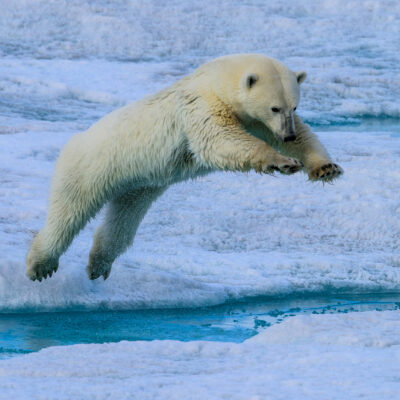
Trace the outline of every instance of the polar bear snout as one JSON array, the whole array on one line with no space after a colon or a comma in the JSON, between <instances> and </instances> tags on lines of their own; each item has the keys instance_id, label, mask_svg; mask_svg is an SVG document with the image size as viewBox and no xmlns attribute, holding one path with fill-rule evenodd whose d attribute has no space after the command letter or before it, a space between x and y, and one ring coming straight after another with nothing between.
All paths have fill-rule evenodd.
<instances>
[{"instance_id":1,"label":"polar bear snout","mask_svg":"<svg viewBox=\"0 0 400 400\"><path fill-rule=\"evenodd\" d=\"M283 140L284 142L288 142L295 141L296 140L296 136L295 133L291 133L289 134L284 136Z\"/></svg>"},{"instance_id":2,"label":"polar bear snout","mask_svg":"<svg viewBox=\"0 0 400 400\"><path fill-rule=\"evenodd\" d=\"M283 126L283 141L286 142L294 141L296 138L296 134L295 130L294 119L292 113L288 114L290 115L284 117Z\"/></svg>"}]
</instances>

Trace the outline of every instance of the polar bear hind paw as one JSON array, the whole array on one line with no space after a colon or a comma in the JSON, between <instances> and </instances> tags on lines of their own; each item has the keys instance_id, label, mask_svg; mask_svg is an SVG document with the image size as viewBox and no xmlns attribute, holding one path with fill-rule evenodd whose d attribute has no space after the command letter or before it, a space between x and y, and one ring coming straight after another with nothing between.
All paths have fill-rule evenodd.
<instances>
[{"instance_id":1,"label":"polar bear hind paw","mask_svg":"<svg viewBox=\"0 0 400 400\"><path fill-rule=\"evenodd\" d=\"M43 260L38 260L28 264L26 272L27 276L33 281L37 280L40 282L48 277L51 277L58 269L58 260L50 259L45 260L41 259Z\"/></svg>"},{"instance_id":2,"label":"polar bear hind paw","mask_svg":"<svg viewBox=\"0 0 400 400\"><path fill-rule=\"evenodd\" d=\"M109 277L111 270L112 265L108 263L104 262L91 262L87 265L86 270L87 274L89 278L89 279L94 280L102 276L103 276L104 281L105 280Z\"/></svg>"},{"instance_id":3,"label":"polar bear hind paw","mask_svg":"<svg viewBox=\"0 0 400 400\"><path fill-rule=\"evenodd\" d=\"M342 168L338 165L334 163L328 163L320 166L312 170L309 174L309 180L314 181L331 182L336 179L341 175L343 174L343 172Z\"/></svg>"}]
</instances>

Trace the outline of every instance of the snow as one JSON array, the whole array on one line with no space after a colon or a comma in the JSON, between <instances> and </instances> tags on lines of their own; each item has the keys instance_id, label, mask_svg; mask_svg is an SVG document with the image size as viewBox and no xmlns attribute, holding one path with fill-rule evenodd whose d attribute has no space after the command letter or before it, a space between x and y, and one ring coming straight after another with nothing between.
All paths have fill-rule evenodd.
<instances>
[{"instance_id":1,"label":"snow","mask_svg":"<svg viewBox=\"0 0 400 400\"><path fill-rule=\"evenodd\" d=\"M34 230L39 230L44 221L49 180L58 151L70 134L36 133L35 143L29 140L31 132L0 136L0 147L6 150L0 163L1 175L0 197L1 201L0 248L3 255L0 261L0 308L4 311L30 309L95 308L100 307L125 309L204 306L256 295L279 296L305 293L370 292L398 291L400 287L398 244L400 201L393 193L400 185L400 140L389 133L357 133L351 132L323 132L320 136L345 171L344 177L331 185L309 183L305 175L272 177L253 174L219 173L171 187L149 212L139 230L133 246L115 264L109 280L91 282L86 278L85 268L93 231L99 219L90 224L61 259L60 268L56 275L42 283L29 281L24 274L24 256Z\"/></svg>"},{"instance_id":2,"label":"snow","mask_svg":"<svg viewBox=\"0 0 400 400\"><path fill-rule=\"evenodd\" d=\"M174 73L180 76L206 60L224 54L243 52L259 52L281 59L294 69L305 69L308 73L308 84L303 88L308 117L319 123L333 119L343 120L343 116L354 117L361 115L400 117L398 100L400 92L399 80L400 56L398 51L400 4L397 0L364 0L281 1L267 2L258 0L242 1L236 0L230 1L194 0L189 3L179 0L160 2L156 0L120 2L65 0L14 0L3 5L0 17L0 55L39 60L46 65L54 60L67 59L72 62L97 59L138 63L145 61L162 62L166 60L180 63L182 70ZM112 73L104 77L114 83L116 78Z\"/></svg>"},{"instance_id":3,"label":"snow","mask_svg":"<svg viewBox=\"0 0 400 400\"><path fill-rule=\"evenodd\" d=\"M337 293L400 292L399 232L400 142L400 51L400 2L393 0L250 1L170 0L166 2L150 1L2 0L0 18L0 312L198 307L256 296L333 295ZM132 248L116 261L108 281L88 281L84 271L94 229L100 217L90 223L62 258L57 274L43 283L29 281L25 275L25 257L32 235L44 224L50 179L60 147L76 132L85 129L111 110L170 84L213 57L235 52L257 52L276 57L297 71L307 70L299 112L312 126L346 174L333 185L312 184L301 174L290 177L219 173L171 187L150 210L139 230ZM377 312L291 317L241 344L161 341L55 347L0 362L0 399L130 399L308 399L395 399L399 392L399 312Z\"/></svg>"},{"instance_id":4,"label":"snow","mask_svg":"<svg viewBox=\"0 0 400 400\"><path fill-rule=\"evenodd\" d=\"M197 341L185 343L177 341L125 342L110 344L90 344L48 348L39 352L0 362L0 399L33 399L50 400L72 399L177 399L283 400L358 399L396 399L400 390L400 339L398 334L400 327L400 312L396 311L341 314L296 316L270 328L241 344Z\"/></svg>"},{"instance_id":5,"label":"snow","mask_svg":"<svg viewBox=\"0 0 400 400\"><path fill-rule=\"evenodd\" d=\"M398 244L400 202L394 194L400 184L400 150L398 117L399 113L399 53L393 50L399 39L399 25L393 22L400 13L398 1L325 1L314 4L273 2L192 2L170 1L167 6L153 1L110 4L106 2L78 2L18 0L7 4L0 18L0 49L5 55L0 61L0 301L1 311L46 310L81 308L120 308L124 309L204 306L256 295L279 296L303 293L378 292L397 291L400 287ZM279 58L295 69L304 69L308 72L298 113L319 125L315 128L335 160L344 168L346 175L332 186L309 183L304 175L271 177L246 174L219 173L171 187L149 212L139 230L133 247L115 263L111 276L106 282L89 282L84 272L93 231L100 218L91 223L62 258L59 272L49 281L32 283L24 275L26 253L32 236L44 223L50 179L59 150L74 132L83 130L109 111L172 83L207 59L226 53L259 51ZM373 116L378 118L365 129L355 123ZM353 123L343 130L336 122ZM321 131L321 124L333 125L329 130Z\"/></svg>"}]
</instances>

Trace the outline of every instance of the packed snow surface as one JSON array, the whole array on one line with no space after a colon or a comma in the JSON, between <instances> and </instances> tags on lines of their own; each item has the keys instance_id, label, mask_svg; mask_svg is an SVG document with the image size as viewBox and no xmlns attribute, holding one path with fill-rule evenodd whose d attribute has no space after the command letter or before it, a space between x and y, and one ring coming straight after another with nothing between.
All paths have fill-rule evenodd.
<instances>
[{"instance_id":1,"label":"packed snow surface","mask_svg":"<svg viewBox=\"0 0 400 400\"><path fill-rule=\"evenodd\" d=\"M24 59L25 72L20 76L7 76L0 78L0 90L28 89L28 93L37 88L37 97L46 90L54 94L58 87L58 96L66 96L61 87L67 80L62 76L62 68L55 80L51 73L41 81L30 78L29 70L32 59L46 66L62 59L77 64L97 59L106 60L114 65L119 61L141 64L145 61L158 62L170 61L173 65L158 72L158 78L162 79L171 74L178 77L206 60L225 54L245 52L259 52L281 59L294 69L306 69L309 74L308 82L303 89L307 115L318 123L350 116L366 115L400 117L399 93L400 53L397 48L400 38L400 3L396 0L320 0L304 1L224 0L220 1L206 0L131 1L31 0L1 0L0 45L1 64L7 62L3 57L16 57L20 60ZM96 86L101 92L105 86L118 85L118 71L115 75L112 67L102 77L104 82ZM138 88L132 86L132 74L125 79L128 98L135 98ZM91 68L90 74L94 80L99 72ZM87 72L84 68L78 76L87 79ZM75 91L73 96L80 97Z\"/></svg>"},{"instance_id":2,"label":"packed snow surface","mask_svg":"<svg viewBox=\"0 0 400 400\"><path fill-rule=\"evenodd\" d=\"M397 194L400 183L399 75L400 3L396 1L371 1L343 0L314 2L198 1L138 2L18 0L4 3L0 17L0 252L0 311L35 309L196 307L257 295L278 296L298 293L396 291L400 289L399 233L400 229L400 201ZM345 175L333 185L311 184L304 175L270 177L253 174L218 173L171 187L152 208L138 231L133 247L116 262L109 280L92 282L85 277L85 268L94 228L99 222L99 217L86 227L61 260L60 269L54 277L42 283L29 281L24 274L26 253L33 234L44 225L50 179L59 150L75 132L83 130L111 110L170 84L210 58L229 53L255 51L279 58L295 70L307 70L308 78L302 86L303 96L298 113L311 122L334 159L344 168ZM322 132L323 123L330 127Z\"/></svg>"},{"instance_id":3,"label":"packed snow surface","mask_svg":"<svg viewBox=\"0 0 400 400\"><path fill-rule=\"evenodd\" d=\"M393 0L250 1L172 0L164 1L0 0L0 312L37 311L200 307L258 295L273 297L341 293L400 292L400 101L400 2ZM29 281L25 275L25 256L34 233L44 225L50 178L60 149L73 134L83 130L112 110L173 83L207 60L224 54L258 52L280 59L295 71L307 71L298 113L309 122L346 174L333 185L311 184L304 175L270 177L253 174L218 173L171 187L146 215L131 249L116 261L108 281L89 281L84 273L92 235L101 215L89 224L62 258L58 273L43 283ZM90 344L48 348L37 353L0 361L0 399L223 399L235 400L396 399L400 390L400 311L291 316L242 343L157 341ZM43 337L43 343L51 343L51 337Z\"/></svg>"},{"instance_id":4,"label":"packed snow surface","mask_svg":"<svg viewBox=\"0 0 400 400\"><path fill-rule=\"evenodd\" d=\"M1 214L0 307L4 310L17 310L23 308L68 308L73 306L123 308L188 307L214 304L247 296L350 291L396 291L400 289L400 261L398 251L400 224L400 199L394 194L400 186L400 139L390 134L375 135L371 133L333 132L319 134L333 156L344 167L345 175L333 185L311 184L304 175L271 177L254 174L219 173L174 186L155 204L145 219L130 250L117 260L108 281L89 281L86 276L85 267L96 220L80 235L62 259L60 268L56 275L42 283L29 281L24 274L24 257L33 231L39 229L44 221L49 180L58 150L69 135L37 132L0 136L0 145L4 152L1 161ZM35 134L36 141L29 140Z\"/></svg>"},{"instance_id":5,"label":"packed snow surface","mask_svg":"<svg viewBox=\"0 0 400 400\"><path fill-rule=\"evenodd\" d=\"M187 343L175 341L127 342L100 345L96 344L54 347L35 353L0 362L0 399L31 400L106 399L139 399L143 400L170 399L288 400L314 400L327 399L334 400L371 399L394 400L400 392L400 339L398 333L400 329L400 312L396 311L343 314L296 316L270 328L241 344L197 341Z\"/></svg>"}]
</instances>

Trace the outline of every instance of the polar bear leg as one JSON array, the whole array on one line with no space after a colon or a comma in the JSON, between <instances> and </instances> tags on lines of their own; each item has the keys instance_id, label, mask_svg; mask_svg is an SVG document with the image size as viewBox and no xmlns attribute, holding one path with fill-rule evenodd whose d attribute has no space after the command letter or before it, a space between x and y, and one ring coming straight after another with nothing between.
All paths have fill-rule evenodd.
<instances>
[{"instance_id":1,"label":"polar bear leg","mask_svg":"<svg viewBox=\"0 0 400 400\"><path fill-rule=\"evenodd\" d=\"M140 223L153 202L166 190L166 187L147 187L145 188L137 189L112 200L108 206L103 224L96 231L89 257L89 263L86 269L89 279L96 279L101 276L106 280L110 273L112 264L116 258L126 250L132 242Z\"/></svg>"},{"instance_id":2,"label":"polar bear leg","mask_svg":"<svg viewBox=\"0 0 400 400\"><path fill-rule=\"evenodd\" d=\"M54 198L50 200L50 210L46 225L36 236L33 241L27 256L27 266L26 273L30 279L40 281L44 278L51 277L53 273L57 271L59 258L65 251L71 243L73 239L85 225L90 218L96 213L102 204L84 204L81 200L66 202L61 200L62 205ZM55 195L59 200L62 195ZM76 206L79 202L79 208Z\"/></svg>"},{"instance_id":3,"label":"polar bear leg","mask_svg":"<svg viewBox=\"0 0 400 400\"><path fill-rule=\"evenodd\" d=\"M298 160L282 155L264 141L249 134L231 110L217 98L211 97L209 100L212 106L205 106L201 104L192 112L186 114L188 122L186 128L191 150L202 163L215 169L237 171L248 171L252 169L260 173L267 173L271 174L275 171L285 174L292 174L301 170L303 166ZM212 116L204 119L204 115Z\"/></svg>"},{"instance_id":4,"label":"polar bear leg","mask_svg":"<svg viewBox=\"0 0 400 400\"><path fill-rule=\"evenodd\" d=\"M64 171L60 170L55 175L53 179L52 190L49 203L49 209L45 226L35 237L30 247L27 257L26 264L27 262L26 274L31 279L40 281L44 278L51 277L53 273L57 271L59 258L66 250L71 243L73 239L86 224L90 218L92 218L105 202L102 187L94 185L83 190L82 177L77 177Z\"/></svg>"}]
</instances>

